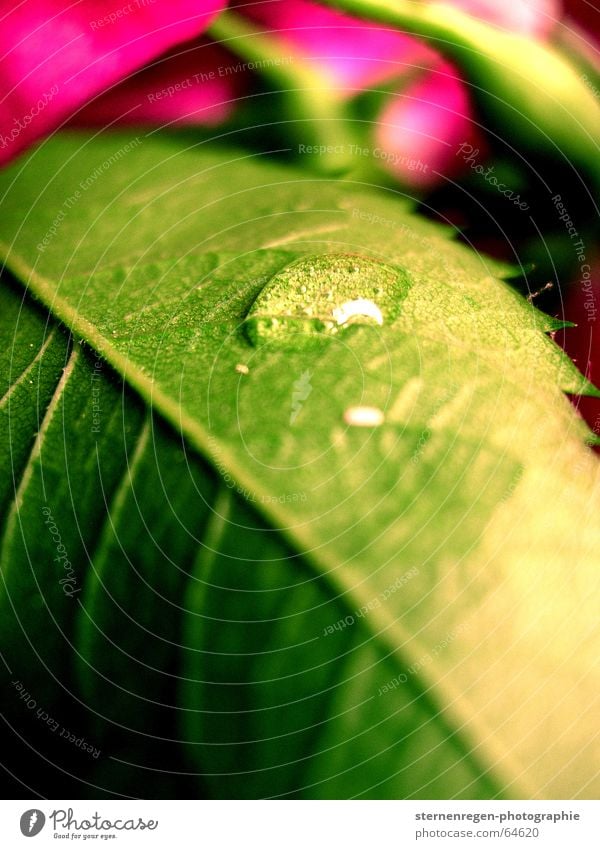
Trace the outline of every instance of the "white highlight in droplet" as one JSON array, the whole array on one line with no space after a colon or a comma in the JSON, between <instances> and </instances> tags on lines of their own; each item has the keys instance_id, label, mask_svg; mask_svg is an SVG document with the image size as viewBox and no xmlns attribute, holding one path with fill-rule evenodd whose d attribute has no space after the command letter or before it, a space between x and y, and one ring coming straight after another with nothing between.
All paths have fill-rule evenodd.
<instances>
[{"instance_id":1,"label":"white highlight in droplet","mask_svg":"<svg viewBox=\"0 0 600 849\"><path fill-rule=\"evenodd\" d=\"M362 317L367 317L373 319L378 325L383 325L383 317L379 307L369 299L359 298L344 303L332 311L334 317L338 325L343 325L355 318Z\"/></svg>"},{"instance_id":2,"label":"white highlight in droplet","mask_svg":"<svg viewBox=\"0 0 600 849\"><path fill-rule=\"evenodd\" d=\"M367 406L354 406L346 409L344 413L344 420L347 425L359 427L377 427L384 423L384 413L379 408Z\"/></svg>"}]
</instances>

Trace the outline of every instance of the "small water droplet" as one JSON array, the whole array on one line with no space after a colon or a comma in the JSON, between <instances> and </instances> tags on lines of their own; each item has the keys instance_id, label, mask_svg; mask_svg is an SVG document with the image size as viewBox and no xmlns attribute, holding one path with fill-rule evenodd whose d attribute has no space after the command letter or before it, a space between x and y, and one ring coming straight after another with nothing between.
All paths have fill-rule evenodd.
<instances>
[{"instance_id":1,"label":"small water droplet","mask_svg":"<svg viewBox=\"0 0 600 849\"><path fill-rule=\"evenodd\" d=\"M247 315L245 326L250 341L257 346L275 340L286 347L298 347L323 340L345 330L352 325L381 326L394 320L400 312L403 300L410 288L411 282L405 270L369 258L348 254L325 254L297 260L286 266L270 279L258 296Z\"/></svg>"},{"instance_id":2,"label":"small water droplet","mask_svg":"<svg viewBox=\"0 0 600 849\"><path fill-rule=\"evenodd\" d=\"M344 413L344 420L346 424L350 426L375 428L384 423L384 414L379 408L370 406L353 406L346 409Z\"/></svg>"}]
</instances>

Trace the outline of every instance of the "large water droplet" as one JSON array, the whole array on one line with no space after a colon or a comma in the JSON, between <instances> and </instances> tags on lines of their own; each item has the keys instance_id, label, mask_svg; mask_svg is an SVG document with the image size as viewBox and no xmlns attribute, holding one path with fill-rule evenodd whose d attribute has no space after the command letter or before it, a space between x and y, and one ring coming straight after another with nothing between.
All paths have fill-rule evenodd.
<instances>
[{"instance_id":1,"label":"large water droplet","mask_svg":"<svg viewBox=\"0 0 600 849\"><path fill-rule=\"evenodd\" d=\"M273 341L292 347L325 339L342 331L353 324L380 326L393 320L399 313L402 301L410 288L410 281L406 271L369 258L348 254L326 254L296 260L277 273L267 284L255 301L246 319L246 330L251 343L258 345Z\"/></svg>"}]
</instances>

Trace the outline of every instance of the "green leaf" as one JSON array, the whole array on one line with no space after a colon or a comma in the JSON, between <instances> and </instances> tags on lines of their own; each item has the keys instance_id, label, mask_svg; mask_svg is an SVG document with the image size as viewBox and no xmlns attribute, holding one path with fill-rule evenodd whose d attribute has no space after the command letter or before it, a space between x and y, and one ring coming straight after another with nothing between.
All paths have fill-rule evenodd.
<instances>
[{"instance_id":1,"label":"green leaf","mask_svg":"<svg viewBox=\"0 0 600 849\"><path fill-rule=\"evenodd\" d=\"M498 279L509 270L453 242L448 232L413 215L397 197L356 184L313 178L224 149L186 149L173 139L66 135L47 142L2 178L1 248L7 265L76 337L73 345L58 326L52 331L71 352L62 373L47 384L53 393L28 458L21 451L16 495L6 514L2 543L2 638L16 635L7 658L13 677L43 679L47 704L59 704L67 689L81 702L84 733L106 754L84 774L104 792L128 794L170 790L183 772L184 792L222 796L489 798L496 796L573 797L593 795L594 764L589 748L597 683L593 676L595 600L591 592L598 548L598 463L585 444L590 435L563 393L594 391L548 335L558 326ZM380 298L382 321L343 322L312 344L288 344L284 333L304 337L310 323L296 321L299 293L329 321L326 302L310 280L310 267L333 277L334 304ZM16 312L14 291L12 308L2 315L2 331L41 351L44 333L33 344L34 306ZM57 582L56 533L48 532L47 508L75 571L73 597ZM355 407L375 407L385 418L379 427L356 427ZM252 333L253 316L284 319L282 333ZM358 255L353 283L340 255Z\"/></svg>"}]
</instances>

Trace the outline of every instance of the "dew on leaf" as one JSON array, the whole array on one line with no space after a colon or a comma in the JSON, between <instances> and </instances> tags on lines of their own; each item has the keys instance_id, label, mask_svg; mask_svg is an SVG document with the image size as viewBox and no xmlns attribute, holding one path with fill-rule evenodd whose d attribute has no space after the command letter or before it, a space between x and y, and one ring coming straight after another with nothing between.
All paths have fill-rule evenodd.
<instances>
[{"instance_id":1,"label":"dew on leaf","mask_svg":"<svg viewBox=\"0 0 600 849\"><path fill-rule=\"evenodd\" d=\"M285 267L269 280L252 305L245 322L246 333L253 344L259 345L275 341L287 347L298 347L342 333L351 325L380 326L395 320L411 284L406 272L373 259L352 254L325 254L296 260Z\"/></svg>"}]
</instances>

